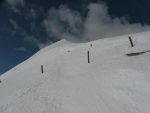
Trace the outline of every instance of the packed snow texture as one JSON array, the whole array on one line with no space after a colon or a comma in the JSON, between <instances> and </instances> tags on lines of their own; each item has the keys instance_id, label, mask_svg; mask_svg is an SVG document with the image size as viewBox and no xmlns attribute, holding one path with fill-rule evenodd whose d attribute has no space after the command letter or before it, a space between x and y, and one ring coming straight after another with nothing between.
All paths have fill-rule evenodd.
<instances>
[{"instance_id":1,"label":"packed snow texture","mask_svg":"<svg viewBox=\"0 0 150 113\"><path fill-rule=\"evenodd\" d=\"M135 56L127 56L126 54L135 52L150 51L150 32L144 32L140 33L120 36L111 38L107 38L94 41L87 43L73 43L63 40L47 47L41 50L30 58L12 69L0 77L1 82L0 85L0 113L150 113L150 53L148 52L144 54ZM128 38L130 35L132 39L135 47L131 47L130 43ZM90 63L88 63L87 58L87 53L88 49L90 53ZM41 73L41 65L43 65L44 73Z\"/></svg>"}]
</instances>

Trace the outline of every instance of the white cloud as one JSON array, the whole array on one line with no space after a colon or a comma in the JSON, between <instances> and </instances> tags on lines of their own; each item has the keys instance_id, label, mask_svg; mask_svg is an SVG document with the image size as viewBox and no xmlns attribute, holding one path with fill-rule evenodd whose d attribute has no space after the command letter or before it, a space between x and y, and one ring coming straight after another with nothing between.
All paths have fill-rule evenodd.
<instances>
[{"instance_id":1,"label":"white cloud","mask_svg":"<svg viewBox=\"0 0 150 113\"><path fill-rule=\"evenodd\" d=\"M25 1L23 0L6 0L7 2L8 3L13 6L20 5L24 5L25 3Z\"/></svg>"},{"instance_id":2,"label":"white cloud","mask_svg":"<svg viewBox=\"0 0 150 113\"><path fill-rule=\"evenodd\" d=\"M20 13L19 8L18 10L17 6L25 6L25 0L6 0L6 1L10 6L12 10L16 13Z\"/></svg>"},{"instance_id":3,"label":"white cloud","mask_svg":"<svg viewBox=\"0 0 150 113\"><path fill-rule=\"evenodd\" d=\"M138 32L148 30L150 30L150 27L146 25L144 26L143 26L139 23L134 24L130 24L126 18L125 17L117 18L111 18L108 12L108 7L104 4L90 4L88 7L89 10L88 15L84 24L84 32L83 37L88 40L92 40L100 38L110 37L123 34Z\"/></svg>"},{"instance_id":4,"label":"white cloud","mask_svg":"<svg viewBox=\"0 0 150 113\"><path fill-rule=\"evenodd\" d=\"M14 49L16 51L24 52L27 51L25 47L19 47Z\"/></svg>"},{"instance_id":5,"label":"white cloud","mask_svg":"<svg viewBox=\"0 0 150 113\"><path fill-rule=\"evenodd\" d=\"M24 18L29 19L35 21L38 17L43 16L45 12L44 11L43 7L34 5L29 6L31 7L27 6L25 7L26 13L26 17Z\"/></svg>"},{"instance_id":6,"label":"white cloud","mask_svg":"<svg viewBox=\"0 0 150 113\"><path fill-rule=\"evenodd\" d=\"M71 10L68 8L64 6L60 6L58 10L53 8L49 10L49 14L47 19L45 20L44 21L44 25L46 29L46 30L50 36L53 36L59 39L64 38L62 37L66 37L66 35L75 36L79 36L77 35L81 34L82 28L82 21L81 17L79 13Z\"/></svg>"},{"instance_id":7,"label":"white cloud","mask_svg":"<svg viewBox=\"0 0 150 113\"><path fill-rule=\"evenodd\" d=\"M41 49L53 43L50 41L45 42L47 43L38 43L37 46L40 50Z\"/></svg>"},{"instance_id":8,"label":"white cloud","mask_svg":"<svg viewBox=\"0 0 150 113\"><path fill-rule=\"evenodd\" d=\"M14 19L10 18L9 21L13 28L12 33L12 35L14 35L18 33L23 37L27 35L26 30L17 23Z\"/></svg>"},{"instance_id":9,"label":"white cloud","mask_svg":"<svg viewBox=\"0 0 150 113\"><path fill-rule=\"evenodd\" d=\"M20 32L22 28L18 25L16 21L11 18L10 17L9 21L13 28L12 33L12 35L15 35L19 30Z\"/></svg>"},{"instance_id":10,"label":"white cloud","mask_svg":"<svg viewBox=\"0 0 150 113\"><path fill-rule=\"evenodd\" d=\"M19 26L16 22L16 21L11 18L10 17L9 21L15 30L19 29Z\"/></svg>"},{"instance_id":11,"label":"white cloud","mask_svg":"<svg viewBox=\"0 0 150 113\"><path fill-rule=\"evenodd\" d=\"M143 31L150 30L150 26L146 25L142 25L139 23L134 24L130 24L128 20L125 16L120 18L117 17L113 18L109 15L107 5L103 3L95 4L89 4L88 7L88 12L86 17L81 17L79 12L73 11L70 9L64 6L62 6L58 9L53 9L55 8L50 9L49 12L47 19L44 20L44 25L48 34L51 36L54 36L60 39L65 38L72 40L78 39L86 41L94 40L97 39L102 38L115 36L123 34L132 33Z\"/></svg>"},{"instance_id":12,"label":"white cloud","mask_svg":"<svg viewBox=\"0 0 150 113\"><path fill-rule=\"evenodd\" d=\"M32 43L32 44L40 49L44 48L46 46L51 44L52 42L49 40L48 40L44 43L40 40L33 36L26 36L24 39L24 41Z\"/></svg>"},{"instance_id":13,"label":"white cloud","mask_svg":"<svg viewBox=\"0 0 150 113\"><path fill-rule=\"evenodd\" d=\"M26 36L24 39L24 41L33 43L34 45L38 46L40 42L40 40L39 40L33 36Z\"/></svg>"}]
</instances>

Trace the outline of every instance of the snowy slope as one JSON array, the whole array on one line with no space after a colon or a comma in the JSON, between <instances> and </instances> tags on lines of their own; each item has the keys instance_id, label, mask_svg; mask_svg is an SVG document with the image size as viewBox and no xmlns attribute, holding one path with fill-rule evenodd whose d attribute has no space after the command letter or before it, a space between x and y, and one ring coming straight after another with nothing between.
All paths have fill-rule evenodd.
<instances>
[{"instance_id":1,"label":"snowy slope","mask_svg":"<svg viewBox=\"0 0 150 113\"><path fill-rule=\"evenodd\" d=\"M141 52L150 50L150 32L145 32L141 33L120 36L111 38L107 38L94 41L87 43L73 43L63 40L47 47L41 50L37 53L27 60L6 73L0 77L1 82L0 85L0 113L150 113L150 56L150 52L143 54L135 56L127 56L126 54L130 53ZM133 40L135 46L132 48L130 45L128 37L131 36ZM90 52L90 57L91 63L88 64L87 59L87 53L88 49ZM42 74L40 68L42 64L44 67L44 74ZM92 43L92 47L90 46Z\"/></svg>"}]
</instances>

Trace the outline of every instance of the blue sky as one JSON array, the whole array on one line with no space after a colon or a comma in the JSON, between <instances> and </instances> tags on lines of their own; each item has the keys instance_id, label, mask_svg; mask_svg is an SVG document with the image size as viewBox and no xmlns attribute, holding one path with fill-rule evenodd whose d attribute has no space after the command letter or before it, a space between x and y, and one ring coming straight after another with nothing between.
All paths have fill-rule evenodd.
<instances>
[{"instance_id":1,"label":"blue sky","mask_svg":"<svg viewBox=\"0 0 150 113\"><path fill-rule=\"evenodd\" d=\"M104 1L98 0L42 0L44 1L38 0L5 0L0 9L0 70L0 75L28 58L38 51L40 49L46 46L64 38L73 41L85 41L96 40L94 39L109 37L129 33L149 30L150 21L150 17L149 13L150 9L150 1L148 0L102 0Z\"/></svg>"}]
</instances>

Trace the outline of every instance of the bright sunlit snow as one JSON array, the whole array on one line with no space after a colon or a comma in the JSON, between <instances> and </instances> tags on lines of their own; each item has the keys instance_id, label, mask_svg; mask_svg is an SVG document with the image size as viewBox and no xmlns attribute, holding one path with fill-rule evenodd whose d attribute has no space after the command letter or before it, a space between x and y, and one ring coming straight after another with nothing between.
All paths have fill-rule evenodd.
<instances>
[{"instance_id":1,"label":"bright sunlit snow","mask_svg":"<svg viewBox=\"0 0 150 113\"><path fill-rule=\"evenodd\" d=\"M30 58L12 69L0 77L1 82L0 85L0 113L150 113L150 43L150 31L141 33L126 35L110 38L101 39L87 43L72 43L68 41L63 40L47 47L41 50ZM132 39L135 47L131 47L130 43L128 38L130 35ZM88 50L90 54L90 63L88 63L87 54ZM147 51L146 53L140 54L134 54L132 53L144 52L142 51ZM43 65L43 69L44 73L41 73L41 65ZM125 54L132 54L134 56L128 56Z\"/></svg>"}]
</instances>

